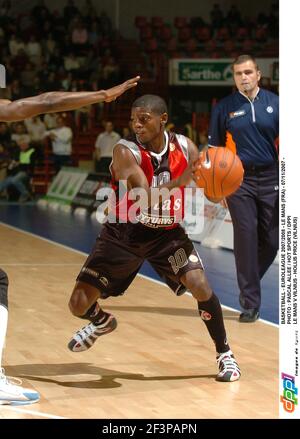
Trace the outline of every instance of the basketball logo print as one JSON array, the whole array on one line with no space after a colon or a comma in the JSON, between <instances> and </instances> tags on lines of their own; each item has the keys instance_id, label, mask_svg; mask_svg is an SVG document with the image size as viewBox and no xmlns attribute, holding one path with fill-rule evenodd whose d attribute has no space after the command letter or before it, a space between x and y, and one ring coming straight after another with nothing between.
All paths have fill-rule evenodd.
<instances>
[{"instance_id":1,"label":"basketball logo print","mask_svg":"<svg viewBox=\"0 0 300 439\"><path fill-rule=\"evenodd\" d=\"M227 162L225 161L220 161L219 163L219 167L222 168L226 168L227 166Z\"/></svg>"}]
</instances>

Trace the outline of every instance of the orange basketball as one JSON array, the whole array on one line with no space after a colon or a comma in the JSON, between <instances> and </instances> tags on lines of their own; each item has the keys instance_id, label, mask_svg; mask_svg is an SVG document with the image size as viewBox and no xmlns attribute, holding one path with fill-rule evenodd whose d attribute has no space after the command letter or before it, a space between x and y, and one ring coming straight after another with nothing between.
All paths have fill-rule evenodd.
<instances>
[{"instance_id":1,"label":"orange basketball","mask_svg":"<svg viewBox=\"0 0 300 439\"><path fill-rule=\"evenodd\" d=\"M212 147L205 153L203 158L199 160L199 166L195 172L195 181L198 187L204 188L205 196L212 201L217 201L234 193L242 183L244 171L243 166L239 157L226 147Z\"/></svg>"}]
</instances>

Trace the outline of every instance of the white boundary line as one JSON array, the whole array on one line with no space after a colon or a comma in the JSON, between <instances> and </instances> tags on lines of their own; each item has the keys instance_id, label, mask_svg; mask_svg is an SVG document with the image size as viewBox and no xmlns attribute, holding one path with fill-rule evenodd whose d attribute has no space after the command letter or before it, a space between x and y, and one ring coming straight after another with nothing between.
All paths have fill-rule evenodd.
<instances>
[{"instance_id":1,"label":"white boundary line","mask_svg":"<svg viewBox=\"0 0 300 439\"><path fill-rule=\"evenodd\" d=\"M25 234L42 240L49 243L74 252L81 255L88 256L88 254L80 251L71 247L61 244L55 241L50 240L41 236L7 224L0 221L0 225L1 225ZM153 282L163 286L167 288L169 288L166 284L158 280L152 278L148 276L142 274L138 274L138 276L149 280ZM279 325L268 321L263 319L259 319L259 321L263 323L274 327L279 328ZM240 311L230 307L223 305L222 304L222 308L238 313L240 312ZM184 294L188 294L190 296L192 296L192 294L188 292Z\"/></svg>"},{"instance_id":2,"label":"white boundary line","mask_svg":"<svg viewBox=\"0 0 300 439\"><path fill-rule=\"evenodd\" d=\"M37 411L29 410L18 407L15 407L7 405L1 405L0 408L0 412L2 409L6 409L11 411L15 411L20 413L29 414L36 416L43 417L51 419L68 419L68 418L63 417Z\"/></svg>"}]
</instances>

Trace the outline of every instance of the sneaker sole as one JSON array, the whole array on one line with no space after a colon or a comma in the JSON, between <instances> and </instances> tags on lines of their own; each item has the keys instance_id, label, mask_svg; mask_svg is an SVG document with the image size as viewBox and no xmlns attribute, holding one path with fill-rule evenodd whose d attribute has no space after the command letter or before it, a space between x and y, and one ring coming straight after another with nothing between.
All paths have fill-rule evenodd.
<instances>
[{"instance_id":1,"label":"sneaker sole","mask_svg":"<svg viewBox=\"0 0 300 439\"><path fill-rule=\"evenodd\" d=\"M8 405L17 406L30 405L39 402L40 398L39 398L35 400L23 401L19 401L3 400L1 401L0 399L0 405Z\"/></svg>"},{"instance_id":2,"label":"sneaker sole","mask_svg":"<svg viewBox=\"0 0 300 439\"><path fill-rule=\"evenodd\" d=\"M233 378L232 380L230 376L229 379L226 377L226 373L223 377L216 377L216 381L221 382L234 382L239 380L241 376L241 374L237 377L233 377Z\"/></svg>"}]
</instances>

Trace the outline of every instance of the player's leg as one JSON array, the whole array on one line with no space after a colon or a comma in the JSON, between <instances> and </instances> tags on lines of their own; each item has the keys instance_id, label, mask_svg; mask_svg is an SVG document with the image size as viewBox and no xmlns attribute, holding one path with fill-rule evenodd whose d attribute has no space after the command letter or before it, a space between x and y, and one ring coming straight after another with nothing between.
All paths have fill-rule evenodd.
<instances>
[{"instance_id":1,"label":"player's leg","mask_svg":"<svg viewBox=\"0 0 300 439\"><path fill-rule=\"evenodd\" d=\"M191 269L190 271L186 271L180 278L181 283L189 290L197 301L198 310L201 318L205 324L210 335L215 345L217 354L217 363L219 368L219 372L216 379L219 381L227 381L229 382L238 380L240 377L240 370L228 343L221 306L218 298L210 287L203 269ZM185 269L188 270L190 266L186 265Z\"/></svg>"},{"instance_id":2,"label":"player's leg","mask_svg":"<svg viewBox=\"0 0 300 439\"><path fill-rule=\"evenodd\" d=\"M77 282L70 298L69 306L72 313L76 316L91 321L88 325L76 332L69 343L68 348L74 352L84 351L88 349L92 346L99 336L112 332L117 327L117 321L113 315L102 310L97 301L99 298L104 299L111 296L118 296L123 294L131 283L136 275L143 261L142 259L131 253L129 248L121 244L123 232L119 233L119 229L118 225L111 225L103 228L101 235L97 240L94 248L83 267L77 278Z\"/></svg>"},{"instance_id":3,"label":"player's leg","mask_svg":"<svg viewBox=\"0 0 300 439\"><path fill-rule=\"evenodd\" d=\"M212 290L207 280L203 267L202 262L192 243L185 233L180 227L166 233L158 249L154 252L155 256L150 258L149 261L160 275L178 296L189 289L197 302L199 313L207 328L209 333L215 344L217 353L217 360L219 367L219 372L217 379L221 381L234 381L240 378L240 371L235 360L228 344L224 324L222 311L219 300Z\"/></svg>"},{"instance_id":4,"label":"player's leg","mask_svg":"<svg viewBox=\"0 0 300 439\"><path fill-rule=\"evenodd\" d=\"M36 403L40 399L39 393L33 390L30 390L20 386L22 380L13 379L6 376L3 368L2 367L2 354L6 335L8 316L8 278L5 272L0 269L0 405L6 404L13 405L22 405Z\"/></svg>"},{"instance_id":5,"label":"player's leg","mask_svg":"<svg viewBox=\"0 0 300 439\"><path fill-rule=\"evenodd\" d=\"M70 341L68 345L69 349L74 352L78 352L86 350L92 346L99 336L107 334L113 331L117 326L117 321L113 315L102 310L102 309L97 301L99 299L101 292L98 288L85 282L77 281L69 302L69 308L73 315L82 319L86 319L91 322L75 333Z\"/></svg>"}]
</instances>

